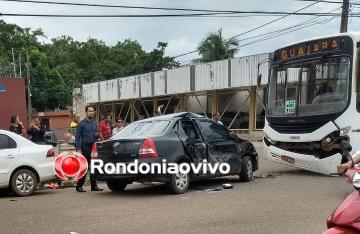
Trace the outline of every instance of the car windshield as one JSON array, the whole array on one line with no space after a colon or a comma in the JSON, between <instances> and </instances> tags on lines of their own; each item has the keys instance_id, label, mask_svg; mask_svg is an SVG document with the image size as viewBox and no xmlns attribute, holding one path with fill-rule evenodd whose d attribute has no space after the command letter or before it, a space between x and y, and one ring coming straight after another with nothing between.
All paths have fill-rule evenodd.
<instances>
[{"instance_id":1,"label":"car windshield","mask_svg":"<svg viewBox=\"0 0 360 234\"><path fill-rule=\"evenodd\" d=\"M168 125L169 125L170 121L144 121L146 122L140 121L142 122L135 122L127 126L122 130L111 138L112 139L127 138L134 137L149 136L153 136L160 135L164 132Z\"/></svg>"},{"instance_id":2,"label":"car windshield","mask_svg":"<svg viewBox=\"0 0 360 234\"><path fill-rule=\"evenodd\" d=\"M305 61L273 68L271 74L269 84L269 95L267 109L267 115L276 117L283 116L305 116L318 115L332 113L337 113L343 111L348 102L350 67L350 59L347 57L338 57L334 58L330 58Z\"/></svg>"}]
</instances>

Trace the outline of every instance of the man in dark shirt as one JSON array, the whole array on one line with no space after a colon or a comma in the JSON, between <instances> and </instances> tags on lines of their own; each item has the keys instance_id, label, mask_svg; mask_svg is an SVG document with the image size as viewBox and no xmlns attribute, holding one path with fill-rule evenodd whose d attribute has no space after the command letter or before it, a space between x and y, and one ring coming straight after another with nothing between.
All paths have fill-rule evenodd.
<instances>
[{"instance_id":1,"label":"man in dark shirt","mask_svg":"<svg viewBox=\"0 0 360 234\"><path fill-rule=\"evenodd\" d=\"M27 133L31 138L30 139L32 142L37 143L42 143L45 141L44 137L45 131L45 127L40 125L40 119L37 117L36 117L29 127Z\"/></svg>"},{"instance_id":2,"label":"man in dark shirt","mask_svg":"<svg viewBox=\"0 0 360 234\"><path fill-rule=\"evenodd\" d=\"M88 162L89 168L89 172L90 170L91 152L92 146L95 142L99 136L99 134L97 130L97 126L96 122L94 118L95 113L94 108L90 106L86 106L85 110L86 114L86 118L79 122L77 126L75 139L76 143L76 150L84 156ZM96 175L90 174L91 191L102 191L103 189L98 188L95 176ZM86 192L82 187L84 184L86 177L86 175L77 181L76 191L81 192Z\"/></svg>"}]
</instances>

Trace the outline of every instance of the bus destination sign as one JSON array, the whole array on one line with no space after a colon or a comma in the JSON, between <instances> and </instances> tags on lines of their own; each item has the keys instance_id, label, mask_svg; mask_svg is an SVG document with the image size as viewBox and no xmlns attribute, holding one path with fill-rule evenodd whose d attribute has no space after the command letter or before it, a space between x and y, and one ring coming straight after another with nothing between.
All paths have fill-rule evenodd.
<instances>
[{"instance_id":1,"label":"bus destination sign","mask_svg":"<svg viewBox=\"0 0 360 234\"><path fill-rule=\"evenodd\" d=\"M339 37L335 38L328 38L320 40L312 41L299 44L284 48L279 50L276 56L278 58L274 60L279 60L283 62L288 61L286 60L297 58L308 55L313 55L325 52L335 51L341 49L343 40Z\"/></svg>"}]
</instances>

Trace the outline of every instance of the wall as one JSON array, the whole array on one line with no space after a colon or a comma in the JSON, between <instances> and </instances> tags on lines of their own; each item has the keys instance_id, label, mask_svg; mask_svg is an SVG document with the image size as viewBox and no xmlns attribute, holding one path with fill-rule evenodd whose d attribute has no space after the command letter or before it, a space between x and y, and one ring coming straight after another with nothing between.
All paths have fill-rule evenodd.
<instances>
[{"instance_id":1,"label":"wall","mask_svg":"<svg viewBox=\"0 0 360 234\"><path fill-rule=\"evenodd\" d=\"M62 110L63 111L47 112L40 112L36 114L41 118L39 119L49 119L49 125L51 126L45 126L48 128L52 129L69 128L72 120L70 111Z\"/></svg>"},{"instance_id":2,"label":"wall","mask_svg":"<svg viewBox=\"0 0 360 234\"><path fill-rule=\"evenodd\" d=\"M270 54L264 53L243 57L207 63L181 67L157 72L126 77L111 80L92 83L83 85L82 93L85 103L97 103L141 98L168 95L183 94L203 91L220 90L232 88L244 88L257 85L258 75L258 66L260 63L259 72L263 78L261 84L265 85L267 83Z\"/></svg>"},{"instance_id":3,"label":"wall","mask_svg":"<svg viewBox=\"0 0 360 234\"><path fill-rule=\"evenodd\" d=\"M26 129L28 125L27 122L27 108L26 99L25 84L25 80L21 78L0 78L0 106L1 110L0 117L0 129L8 130L10 123L10 116L14 114L19 116Z\"/></svg>"}]
</instances>

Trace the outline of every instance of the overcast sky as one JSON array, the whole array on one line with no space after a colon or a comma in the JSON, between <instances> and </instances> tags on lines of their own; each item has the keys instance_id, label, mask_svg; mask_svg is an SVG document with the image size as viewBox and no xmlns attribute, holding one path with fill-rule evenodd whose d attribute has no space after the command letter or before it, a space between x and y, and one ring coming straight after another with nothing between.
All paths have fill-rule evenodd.
<instances>
[{"instance_id":1,"label":"overcast sky","mask_svg":"<svg viewBox=\"0 0 360 234\"><path fill-rule=\"evenodd\" d=\"M148 51L156 47L158 41L168 42L167 54L173 56L196 49L202 39L210 32L222 28L224 36L228 38L279 17L278 17L222 18L213 17L199 18L90 18L83 19L75 18L44 18L22 17L2 17L6 22L15 23L23 27L29 27L33 29L42 28L49 39L63 35L68 35L79 41L86 41L89 37L102 40L109 45L113 45L117 42L129 38L139 41L143 48ZM255 10L276 11L284 11L289 12L297 10L312 3L292 0L255 0L251 1L239 0L181 0L175 1L163 0L57 0L64 2L71 2L142 6L167 7L195 8L202 9L251 11ZM1 13L78 14L142 14L181 13L175 12L107 8L66 6L6 2L0 1ZM340 19L335 19L329 23L317 25L273 39L248 46L241 47L237 56L247 55L271 51L286 44L310 37L339 32ZM287 27L309 19L314 16L290 16L260 30L244 35L243 38ZM319 3L314 6L305 10L304 12L328 12L340 6L340 4L333 4ZM349 31L360 30L359 19L350 19ZM197 53L178 59L184 61L198 57ZM354 13L360 10L353 8Z\"/></svg>"}]
</instances>

